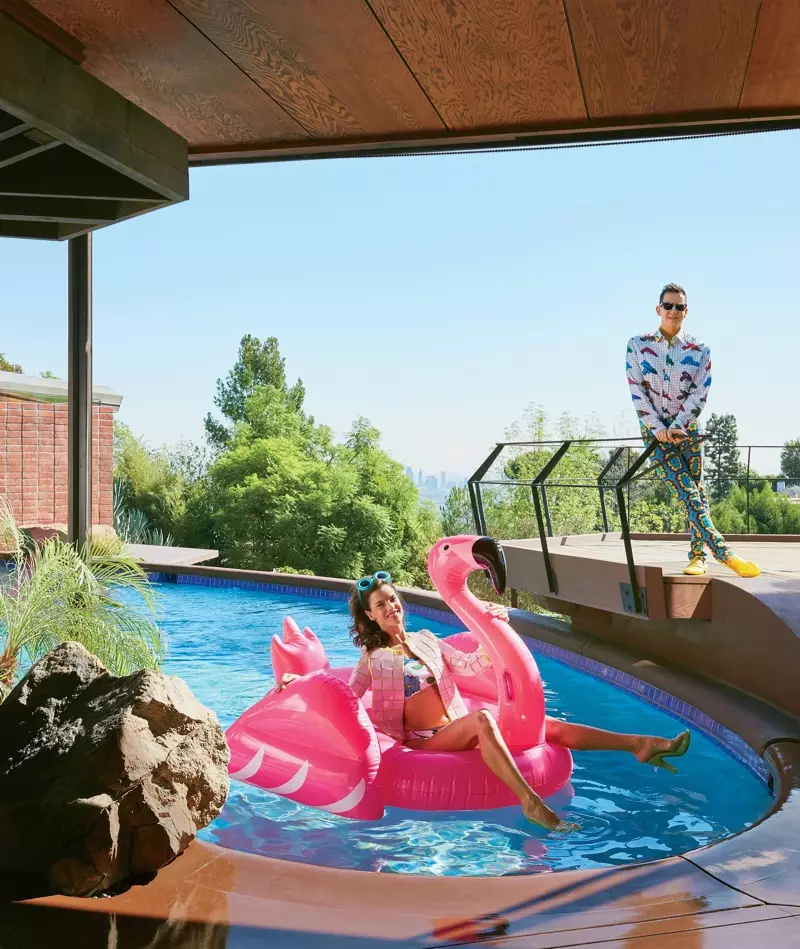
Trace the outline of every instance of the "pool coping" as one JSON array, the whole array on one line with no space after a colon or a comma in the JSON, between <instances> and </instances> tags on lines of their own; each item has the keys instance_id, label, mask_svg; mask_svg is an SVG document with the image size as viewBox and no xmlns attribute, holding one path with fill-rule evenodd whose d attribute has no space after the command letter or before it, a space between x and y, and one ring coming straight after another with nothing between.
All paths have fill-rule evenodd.
<instances>
[{"instance_id":1,"label":"pool coping","mask_svg":"<svg viewBox=\"0 0 800 949\"><path fill-rule=\"evenodd\" d=\"M147 919L159 936L175 946L200 944L180 941L192 935L236 931L288 947L331 946L435 947L478 943L493 936L514 947L518 937L526 949L627 941L628 934L653 936L718 927L735 943L735 927L741 924L785 927L800 916L800 843L800 784L800 723L754 696L748 696L708 679L671 668L649 656L592 639L548 617L512 611L512 623L521 635L552 647L556 659L565 651L644 682L721 722L765 762L776 795L773 807L760 823L726 840L674 857L603 870L562 871L533 875L469 878L409 877L312 866L237 852L196 840L150 883L101 901L19 894L13 904L29 941L14 946L47 944L29 936L45 924L52 940L66 918L74 925L80 909L84 923L106 915L116 934ZM313 587L343 593L350 587L347 581L205 567L172 569L147 563L148 572L202 576L291 588L307 596ZM420 590L402 590L411 608L449 613L437 594Z\"/></svg>"}]
</instances>

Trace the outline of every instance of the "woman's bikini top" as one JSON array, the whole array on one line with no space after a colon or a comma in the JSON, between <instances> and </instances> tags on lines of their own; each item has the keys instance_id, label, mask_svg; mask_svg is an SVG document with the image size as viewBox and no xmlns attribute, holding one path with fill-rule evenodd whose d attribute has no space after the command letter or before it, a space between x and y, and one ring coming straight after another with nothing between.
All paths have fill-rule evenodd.
<instances>
[{"instance_id":1,"label":"woman's bikini top","mask_svg":"<svg viewBox=\"0 0 800 949\"><path fill-rule=\"evenodd\" d=\"M415 694L422 691L432 685L435 685L435 679L427 667L422 661L415 657L404 656L403 662L404 676L404 694L406 699Z\"/></svg>"}]
</instances>

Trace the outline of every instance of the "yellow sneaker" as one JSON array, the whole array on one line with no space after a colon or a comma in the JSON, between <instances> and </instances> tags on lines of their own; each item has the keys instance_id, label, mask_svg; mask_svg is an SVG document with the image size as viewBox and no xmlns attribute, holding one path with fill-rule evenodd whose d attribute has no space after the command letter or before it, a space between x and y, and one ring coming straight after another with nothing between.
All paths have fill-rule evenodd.
<instances>
[{"instance_id":1,"label":"yellow sneaker","mask_svg":"<svg viewBox=\"0 0 800 949\"><path fill-rule=\"evenodd\" d=\"M735 555L730 558L724 563L739 576L743 578L751 578L756 577L761 573L760 569L754 562L745 560Z\"/></svg>"},{"instance_id":2,"label":"yellow sneaker","mask_svg":"<svg viewBox=\"0 0 800 949\"><path fill-rule=\"evenodd\" d=\"M707 568L705 561L703 557L695 556L697 557L693 557L683 572L685 575L694 576L701 576L706 574Z\"/></svg>"}]
</instances>

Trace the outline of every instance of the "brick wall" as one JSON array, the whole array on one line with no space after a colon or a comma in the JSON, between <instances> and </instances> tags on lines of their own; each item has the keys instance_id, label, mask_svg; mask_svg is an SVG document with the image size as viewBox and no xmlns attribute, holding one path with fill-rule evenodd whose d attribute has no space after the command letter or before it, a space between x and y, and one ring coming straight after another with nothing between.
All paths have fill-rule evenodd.
<instances>
[{"instance_id":1,"label":"brick wall","mask_svg":"<svg viewBox=\"0 0 800 949\"><path fill-rule=\"evenodd\" d=\"M38 525L66 525L68 520L67 501L68 467L68 409L65 403L42 403L0 399L0 491L9 501L18 524L23 527ZM114 406L93 405L92 460L93 468L92 491L92 520L94 524L113 525L113 428Z\"/></svg>"}]
</instances>

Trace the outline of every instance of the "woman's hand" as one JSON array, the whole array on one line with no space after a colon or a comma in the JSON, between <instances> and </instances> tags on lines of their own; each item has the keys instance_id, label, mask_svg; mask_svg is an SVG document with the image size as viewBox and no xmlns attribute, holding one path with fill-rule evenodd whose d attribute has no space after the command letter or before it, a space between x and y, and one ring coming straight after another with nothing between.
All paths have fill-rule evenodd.
<instances>
[{"instance_id":1,"label":"woman's hand","mask_svg":"<svg viewBox=\"0 0 800 949\"><path fill-rule=\"evenodd\" d=\"M280 692L281 691L292 682L302 677L297 674L287 672L282 676L281 680L276 687L276 691Z\"/></svg>"},{"instance_id":2,"label":"woman's hand","mask_svg":"<svg viewBox=\"0 0 800 949\"><path fill-rule=\"evenodd\" d=\"M499 619L504 622L508 622L509 616L507 608L502 604L490 602L484 602L484 605L488 614L493 618Z\"/></svg>"}]
</instances>

